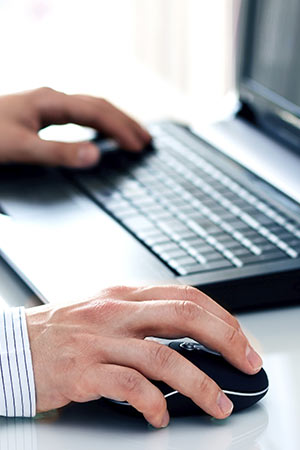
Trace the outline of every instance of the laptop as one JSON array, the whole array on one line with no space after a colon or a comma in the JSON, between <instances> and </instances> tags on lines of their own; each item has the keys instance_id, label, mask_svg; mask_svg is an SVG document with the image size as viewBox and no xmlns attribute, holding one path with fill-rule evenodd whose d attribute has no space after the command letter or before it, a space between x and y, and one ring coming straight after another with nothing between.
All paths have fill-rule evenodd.
<instances>
[{"instance_id":1,"label":"laptop","mask_svg":"<svg viewBox=\"0 0 300 450\"><path fill-rule=\"evenodd\" d=\"M237 112L227 120L196 130L171 121L162 121L148 125L153 137L153 146L137 156L123 152L110 142L101 142L101 149L107 148L100 164L91 170L64 170L35 167L2 167L0 173L0 245L2 257L43 302L58 302L91 296L101 289L112 285L183 284L197 286L231 311L297 303L300 298L300 88L299 39L300 5L298 1L244 0L240 14L238 38L237 86L239 97Z\"/></svg>"}]
</instances>

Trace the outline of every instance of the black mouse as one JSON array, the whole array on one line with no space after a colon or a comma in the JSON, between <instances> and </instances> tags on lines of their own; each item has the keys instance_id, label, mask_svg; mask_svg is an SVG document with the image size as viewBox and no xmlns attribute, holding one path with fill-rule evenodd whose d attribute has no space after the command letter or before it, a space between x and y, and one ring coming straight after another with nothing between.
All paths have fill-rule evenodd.
<instances>
[{"instance_id":1,"label":"black mouse","mask_svg":"<svg viewBox=\"0 0 300 450\"><path fill-rule=\"evenodd\" d=\"M185 341L174 341L168 344L173 349L177 351L204 372L217 383L234 404L233 413L248 408L264 397L268 390L269 385L266 373L262 368L258 373L252 375L248 375L235 368L223 358L221 354L209 349L203 345L195 342ZM161 390L166 399L169 412L171 416L180 416L206 414L203 410L196 405L192 400L176 391L165 383L160 381L151 380L151 382ZM126 412L132 413L136 410L127 402L119 402L112 400L116 405L121 405Z\"/></svg>"}]
</instances>

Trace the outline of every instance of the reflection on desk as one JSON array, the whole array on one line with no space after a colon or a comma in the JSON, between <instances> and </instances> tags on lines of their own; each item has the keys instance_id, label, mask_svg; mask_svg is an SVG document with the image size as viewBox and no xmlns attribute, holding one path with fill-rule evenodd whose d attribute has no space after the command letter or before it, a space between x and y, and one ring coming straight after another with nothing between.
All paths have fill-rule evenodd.
<instances>
[{"instance_id":1,"label":"reflection on desk","mask_svg":"<svg viewBox=\"0 0 300 450\"><path fill-rule=\"evenodd\" d=\"M256 442L257 438L267 426L268 420L266 409L259 404L250 410L239 413L224 421L215 420L208 417L193 417L172 419L170 425L166 429L156 430L147 424L143 418L135 417L128 417L112 409L104 400L81 405L74 404L59 411L41 415L34 420L0 418L0 448L7 450L52 450L73 449L73 450L98 448L109 449L126 449L157 450L190 448L197 449L214 449L227 450L231 449L248 450L258 449Z\"/></svg>"}]
</instances>

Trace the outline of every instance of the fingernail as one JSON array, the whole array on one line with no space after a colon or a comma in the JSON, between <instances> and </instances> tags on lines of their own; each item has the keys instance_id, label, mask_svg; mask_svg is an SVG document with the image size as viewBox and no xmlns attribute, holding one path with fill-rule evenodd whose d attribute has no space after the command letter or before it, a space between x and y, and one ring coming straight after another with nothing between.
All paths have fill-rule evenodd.
<instances>
[{"instance_id":1,"label":"fingernail","mask_svg":"<svg viewBox=\"0 0 300 450\"><path fill-rule=\"evenodd\" d=\"M251 346L248 346L246 352L246 356L250 364L253 368L256 371L260 370L262 366L262 361L261 357L257 354Z\"/></svg>"},{"instance_id":2,"label":"fingernail","mask_svg":"<svg viewBox=\"0 0 300 450\"><path fill-rule=\"evenodd\" d=\"M220 391L218 395L217 403L223 414L227 416L228 415L232 412L233 408L233 404L227 396L221 391Z\"/></svg>"},{"instance_id":3,"label":"fingernail","mask_svg":"<svg viewBox=\"0 0 300 450\"><path fill-rule=\"evenodd\" d=\"M99 155L99 150L94 145L87 143L85 143L80 146L77 153L77 160L80 166L80 167L84 167L92 165L96 163L99 159L100 153Z\"/></svg>"},{"instance_id":4,"label":"fingernail","mask_svg":"<svg viewBox=\"0 0 300 450\"><path fill-rule=\"evenodd\" d=\"M170 419L170 417L168 411L166 410L161 423L161 428L164 428L168 426Z\"/></svg>"}]
</instances>

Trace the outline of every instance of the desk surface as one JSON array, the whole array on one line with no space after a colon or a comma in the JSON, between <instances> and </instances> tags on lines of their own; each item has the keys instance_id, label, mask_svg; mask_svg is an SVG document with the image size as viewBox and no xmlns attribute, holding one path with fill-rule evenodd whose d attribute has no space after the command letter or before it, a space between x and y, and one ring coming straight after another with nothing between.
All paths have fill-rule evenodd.
<instances>
[{"instance_id":1,"label":"desk surface","mask_svg":"<svg viewBox=\"0 0 300 450\"><path fill-rule=\"evenodd\" d=\"M127 417L114 410L102 400L85 404L74 404L57 411L53 411L39 416L33 420L0 418L0 449L11 450L83 449L87 450L99 448L122 449L158 450L191 448L195 449L226 450L232 449L243 450L300 450L300 433L299 429L300 413L300 388L299 384L300 374L300 306L297 307L252 313L241 314L238 318L246 331L262 354L264 359L264 366L269 376L270 390L266 397L257 405L248 410L236 414L224 421L218 421L207 417L173 418L166 429L154 430L143 419ZM8 305L34 305L39 303L1 260L0 262L0 294Z\"/></svg>"}]
</instances>

